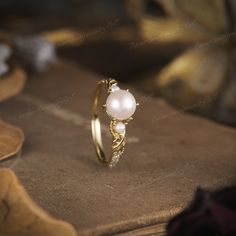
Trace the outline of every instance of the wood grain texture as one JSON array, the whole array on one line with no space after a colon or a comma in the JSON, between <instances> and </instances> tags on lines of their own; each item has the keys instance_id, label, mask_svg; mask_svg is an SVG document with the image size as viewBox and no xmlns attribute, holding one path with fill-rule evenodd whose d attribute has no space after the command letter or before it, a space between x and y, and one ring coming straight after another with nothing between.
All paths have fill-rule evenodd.
<instances>
[{"instance_id":1,"label":"wood grain texture","mask_svg":"<svg viewBox=\"0 0 236 236\"><path fill-rule=\"evenodd\" d=\"M0 120L0 161L12 156L16 154L20 151L24 141L24 135L23 131L19 128Z\"/></svg>"},{"instance_id":2,"label":"wood grain texture","mask_svg":"<svg viewBox=\"0 0 236 236\"><path fill-rule=\"evenodd\" d=\"M62 221L56 220L51 217L34 203L19 182L15 175L11 170L7 169L1 169L0 172L0 235L3 236L56 236L75 236L76 233L72 226L67 223Z\"/></svg>"}]
</instances>

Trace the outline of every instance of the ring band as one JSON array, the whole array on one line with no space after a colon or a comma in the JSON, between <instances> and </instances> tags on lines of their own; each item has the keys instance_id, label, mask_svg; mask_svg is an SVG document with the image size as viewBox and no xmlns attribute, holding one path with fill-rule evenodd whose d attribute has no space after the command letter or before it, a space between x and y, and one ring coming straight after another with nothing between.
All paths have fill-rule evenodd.
<instances>
[{"instance_id":1,"label":"ring band","mask_svg":"<svg viewBox=\"0 0 236 236\"><path fill-rule=\"evenodd\" d=\"M133 118L132 117L136 109L136 101L134 97L128 90L124 90L120 89L117 85L117 81L113 79L105 79L107 80L102 80L98 83L94 94L92 110L92 116L91 123L92 135L95 148L97 156L100 162L110 167L114 167L118 162L120 158L124 151L125 144L126 126ZM106 108L106 112L111 119L110 123L109 128L112 138L112 148L110 157L106 157L103 147L102 137L101 132L101 123L99 117L100 112L102 108ZM107 97L105 106L102 103L102 98L103 92L107 93L108 97Z\"/></svg>"}]
</instances>

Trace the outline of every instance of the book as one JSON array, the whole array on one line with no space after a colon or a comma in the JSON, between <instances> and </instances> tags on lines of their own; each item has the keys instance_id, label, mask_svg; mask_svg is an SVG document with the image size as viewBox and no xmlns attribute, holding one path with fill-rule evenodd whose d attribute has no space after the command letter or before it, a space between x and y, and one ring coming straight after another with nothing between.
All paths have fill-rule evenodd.
<instances>
[{"instance_id":1,"label":"book","mask_svg":"<svg viewBox=\"0 0 236 236\"><path fill-rule=\"evenodd\" d=\"M12 168L23 184L30 196L44 209L52 215L73 224L80 235L164 235L166 223L191 201L196 187L200 186L205 188L214 189L236 183L236 132L234 128L215 123L207 119L189 114L186 109L176 110L161 99L138 91L133 84L119 84L121 88L130 90L135 96L140 105L137 109L134 119L127 127L127 140L125 152L117 166L111 170L98 162L93 145L90 126L92 95L98 81L105 78L68 61L62 61L47 73L30 76L26 87L23 93L1 104L0 117L20 127L25 133L26 140L21 154L4 162L0 166ZM106 128L103 136L105 140L105 149L109 152L109 137Z\"/></svg>"}]
</instances>

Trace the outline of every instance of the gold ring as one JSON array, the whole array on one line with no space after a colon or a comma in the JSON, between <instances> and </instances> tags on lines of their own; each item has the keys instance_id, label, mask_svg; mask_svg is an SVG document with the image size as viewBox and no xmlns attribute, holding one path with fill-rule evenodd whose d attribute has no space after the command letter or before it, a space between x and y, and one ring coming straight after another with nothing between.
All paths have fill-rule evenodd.
<instances>
[{"instance_id":1,"label":"gold ring","mask_svg":"<svg viewBox=\"0 0 236 236\"><path fill-rule=\"evenodd\" d=\"M136 109L137 104L134 97L128 90L124 90L120 89L117 85L117 81L113 79L107 79L105 80L101 80L97 85L94 96L93 100L92 115L91 123L92 135L95 148L97 156L100 162L110 167L114 167L118 162L120 158L124 151L125 144L126 126L133 118L132 117ZM101 128L101 123L99 118L99 114L103 107L110 118L111 118L109 128L112 138L112 142L111 155L107 158L104 152L102 139ZM106 104L103 104L102 96L105 91L105 95L107 93Z\"/></svg>"}]
</instances>

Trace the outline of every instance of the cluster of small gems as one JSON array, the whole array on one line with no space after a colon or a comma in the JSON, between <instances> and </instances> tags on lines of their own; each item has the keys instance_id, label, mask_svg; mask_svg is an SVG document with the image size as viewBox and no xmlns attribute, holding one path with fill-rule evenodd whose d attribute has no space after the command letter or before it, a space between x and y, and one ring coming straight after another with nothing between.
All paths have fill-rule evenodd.
<instances>
[{"instance_id":1,"label":"cluster of small gems","mask_svg":"<svg viewBox=\"0 0 236 236\"><path fill-rule=\"evenodd\" d=\"M121 150L117 152L113 153L111 160L109 164L110 169L111 168L115 167L117 163L118 163L121 156L124 151L124 149Z\"/></svg>"}]
</instances>

